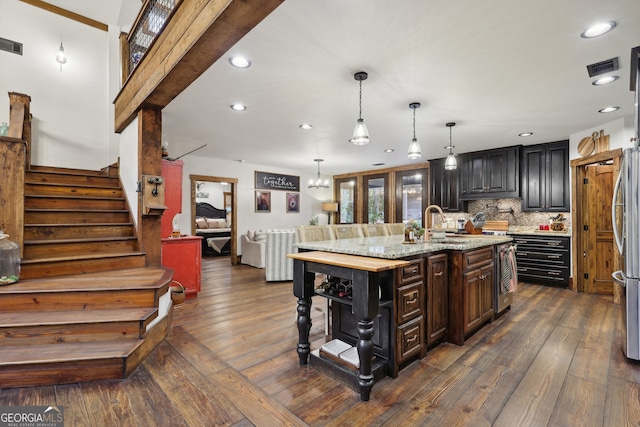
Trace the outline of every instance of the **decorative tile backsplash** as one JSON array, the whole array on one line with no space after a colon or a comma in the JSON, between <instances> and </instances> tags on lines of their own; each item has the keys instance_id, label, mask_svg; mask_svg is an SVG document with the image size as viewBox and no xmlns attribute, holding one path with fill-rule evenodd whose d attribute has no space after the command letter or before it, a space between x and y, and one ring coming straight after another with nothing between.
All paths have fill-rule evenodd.
<instances>
[{"instance_id":1,"label":"decorative tile backsplash","mask_svg":"<svg viewBox=\"0 0 640 427\"><path fill-rule=\"evenodd\" d=\"M558 215L557 212L550 213L538 212L522 212L522 203L521 199L511 198L513 199L487 199L468 201L468 213L445 213L445 217L457 219L461 218L466 219L472 218L477 212L484 212L486 216L487 220L499 220L508 221L510 226L528 226L535 227L550 223L550 218ZM569 212L563 212L565 220L564 221L565 227L571 229L571 216ZM439 215L434 215L435 222L440 222Z\"/></svg>"}]
</instances>

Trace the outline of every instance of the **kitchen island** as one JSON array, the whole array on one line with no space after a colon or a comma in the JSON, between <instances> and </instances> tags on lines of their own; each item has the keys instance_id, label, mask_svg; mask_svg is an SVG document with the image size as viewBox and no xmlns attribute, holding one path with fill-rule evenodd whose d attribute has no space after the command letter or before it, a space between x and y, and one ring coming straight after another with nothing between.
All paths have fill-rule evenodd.
<instances>
[{"instance_id":1,"label":"kitchen island","mask_svg":"<svg viewBox=\"0 0 640 427\"><path fill-rule=\"evenodd\" d=\"M301 364L306 364L310 356L312 362L343 379L354 378L362 400L368 400L373 381L383 375L397 376L398 372L416 358L425 356L428 348L446 340L462 346L464 339L493 318L494 266L494 245L511 241L508 236L457 236L438 241L410 243L403 242L403 236L374 237L308 242L298 244L299 253L289 255L294 261L293 291L298 300L298 319L299 341L297 349ZM321 295L332 300L332 337L357 347L361 363L357 371L328 360L309 348L308 338L311 325L310 317L311 299L315 295ZM329 294L315 288L316 272L335 278L351 287L352 292L344 295Z\"/></svg>"}]
</instances>

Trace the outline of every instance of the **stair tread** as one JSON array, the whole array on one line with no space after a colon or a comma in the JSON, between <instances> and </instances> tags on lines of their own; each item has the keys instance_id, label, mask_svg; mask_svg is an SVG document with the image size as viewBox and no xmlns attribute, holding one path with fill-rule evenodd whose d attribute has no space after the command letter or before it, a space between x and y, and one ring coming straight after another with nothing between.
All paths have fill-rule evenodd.
<instances>
[{"instance_id":1,"label":"stair tread","mask_svg":"<svg viewBox=\"0 0 640 427\"><path fill-rule=\"evenodd\" d=\"M99 291L125 289L154 289L160 287L169 282L173 274L173 270L160 267L142 267L133 269L113 270L109 271L107 275L103 272L81 274L77 275L48 277L23 280L8 286L0 286L0 295L16 293L30 293L34 292L53 293L76 291Z\"/></svg>"},{"instance_id":2,"label":"stair tread","mask_svg":"<svg viewBox=\"0 0 640 427\"><path fill-rule=\"evenodd\" d=\"M71 175L80 175L103 176L109 176L104 174L101 170L93 170L73 168L54 167L50 166L38 165L34 165L30 165L30 169L26 171L27 175L29 172L44 173L49 173L58 174L56 173Z\"/></svg>"},{"instance_id":3,"label":"stair tread","mask_svg":"<svg viewBox=\"0 0 640 427\"><path fill-rule=\"evenodd\" d=\"M138 238L135 236L120 236L116 237L108 237L94 238L72 239L43 240L25 240L23 245L41 245L48 244L46 245L54 244L73 243L96 242L126 241L131 240L135 240Z\"/></svg>"},{"instance_id":4,"label":"stair tread","mask_svg":"<svg viewBox=\"0 0 640 427\"><path fill-rule=\"evenodd\" d=\"M120 209L43 209L25 208L25 212L71 212L94 213L114 213L112 212L121 213L128 213L129 211L125 209L124 210Z\"/></svg>"},{"instance_id":5,"label":"stair tread","mask_svg":"<svg viewBox=\"0 0 640 427\"><path fill-rule=\"evenodd\" d=\"M25 224L25 228L28 227L86 227L107 226L111 226L115 227L120 226L131 226L134 224L131 222L123 222L121 223L114 222L110 223L56 223L52 224L48 223L29 223Z\"/></svg>"},{"instance_id":6,"label":"stair tread","mask_svg":"<svg viewBox=\"0 0 640 427\"><path fill-rule=\"evenodd\" d=\"M146 308L97 309L95 310L71 311L28 312L28 314L21 312L0 313L0 328L7 327L40 326L49 325L82 324L87 324L101 322L107 322L112 323L126 321L137 321L144 320L153 315L158 309L154 307Z\"/></svg>"},{"instance_id":7,"label":"stair tread","mask_svg":"<svg viewBox=\"0 0 640 427\"><path fill-rule=\"evenodd\" d=\"M123 201L126 199L123 197L102 197L96 196L74 195L58 195L36 194L26 194L24 198L41 199L53 199L76 200L92 200L119 201Z\"/></svg>"},{"instance_id":8,"label":"stair tread","mask_svg":"<svg viewBox=\"0 0 640 427\"><path fill-rule=\"evenodd\" d=\"M120 358L126 357L130 354L144 342L144 339L126 339L128 340L108 341L102 341L75 343L62 343L24 346L4 346L0 355L0 366L15 365L28 365L38 363L47 363L66 362L82 360L94 360Z\"/></svg>"},{"instance_id":9,"label":"stair tread","mask_svg":"<svg viewBox=\"0 0 640 427\"><path fill-rule=\"evenodd\" d=\"M117 189L120 187L116 187L109 185L102 185L90 183L67 183L61 182L59 183L43 182L35 180L30 180L27 175L25 178L25 184L42 186L61 187L73 187L90 188L108 189L110 190Z\"/></svg>"},{"instance_id":10,"label":"stair tread","mask_svg":"<svg viewBox=\"0 0 640 427\"><path fill-rule=\"evenodd\" d=\"M23 259L21 262L22 265L25 265L37 263L56 262L67 261L75 261L95 259L111 258L115 258L133 256L143 256L146 254L143 252L115 252L111 253L106 253L90 254L80 255L64 256L49 258L27 259Z\"/></svg>"}]
</instances>

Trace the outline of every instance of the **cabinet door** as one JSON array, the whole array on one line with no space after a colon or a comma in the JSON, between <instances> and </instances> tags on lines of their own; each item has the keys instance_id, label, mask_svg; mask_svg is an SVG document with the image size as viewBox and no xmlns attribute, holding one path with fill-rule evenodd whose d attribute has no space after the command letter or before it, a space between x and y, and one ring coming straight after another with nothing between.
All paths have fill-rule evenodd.
<instances>
[{"instance_id":1,"label":"cabinet door","mask_svg":"<svg viewBox=\"0 0 640 427\"><path fill-rule=\"evenodd\" d=\"M523 188L522 195L522 211L544 211L546 196L545 192L546 188L546 150L541 146L523 147L522 162L522 184Z\"/></svg>"},{"instance_id":2,"label":"cabinet door","mask_svg":"<svg viewBox=\"0 0 640 427\"><path fill-rule=\"evenodd\" d=\"M429 180L428 169L423 168L419 169L395 172L395 183L396 187L395 198L396 211L395 222L405 222L413 219L424 227L423 214L428 204L428 197L429 191L428 184Z\"/></svg>"},{"instance_id":3,"label":"cabinet door","mask_svg":"<svg viewBox=\"0 0 640 427\"><path fill-rule=\"evenodd\" d=\"M381 174L369 175L363 176L364 188L364 197L362 209L364 214L363 223L373 224L379 222L389 222L389 193L388 188L389 178L387 173Z\"/></svg>"},{"instance_id":4,"label":"cabinet door","mask_svg":"<svg viewBox=\"0 0 640 427\"><path fill-rule=\"evenodd\" d=\"M463 274L464 313L464 325L463 330L465 335L479 325L482 321L483 310L481 306L482 298L481 294L482 290L482 270L478 268L467 272Z\"/></svg>"},{"instance_id":5,"label":"cabinet door","mask_svg":"<svg viewBox=\"0 0 640 427\"><path fill-rule=\"evenodd\" d=\"M467 184L466 188L468 193L471 194L483 193L485 190L485 153L474 153L476 154L467 155L466 165L466 174Z\"/></svg>"},{"instance_id":6,"label":"cabinet door","mask_svg":"<svg viewBox=\"0 0 640 427\"><path fill-rule=\"evenodd\" d=\"M448 321L448 261L447 254L440 254L427 257L427 338L428 345L443 338L446 332Z\"/></svg>"},{"instance_id":7,"label":"cabinet door","mask_svg":"<svg viewBox=\"0 0 640 427\"><path fill-rule=\"evenodd\" d=\"M568 141L564 141L559 143L549 144L547 147L547 168L546 179L547 183L546 190L546 210L549 212L568 212L570 208L569 162L568 149Z\"/></svg>"},{"instance_id":8,"label":"cabinet door","mask_svg":"<svg viewBox=\"0 0 640 427\"><path fill-rule=\"evenodd\" d=\"M481 269L481 284L480 282L481 289L481 317L483 321L492 317L494 313L494 293L495 289L494 276L494 269L492 264Z\"/></svg>"},{"instance_id":9,"label":"cabinet door","mask_svg":"<svg viewBox=\"0 0 640 427\"><path fill-rule=\"evenodd\" d=\"M445 158L430 160L431 192L431 200L430 204L435 204L441 207L444 212L459 212L461 209L459 203L459 172L463 165L460 165L458 169L452 170L447 170L444 168Z\"/></svg>"}]
</instances>

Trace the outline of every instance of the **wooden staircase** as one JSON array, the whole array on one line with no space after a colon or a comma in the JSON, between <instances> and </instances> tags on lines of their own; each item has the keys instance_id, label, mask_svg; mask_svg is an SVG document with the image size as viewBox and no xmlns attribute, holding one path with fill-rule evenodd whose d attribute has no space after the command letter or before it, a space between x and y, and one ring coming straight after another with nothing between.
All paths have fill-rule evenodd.
<instances>
[{"instance_id":1,"label":"wooden staircase","mask_svg":"<svg viewBox=\"0 0 640 427\"><path fill-rule=\"evenodd\" d=\"M145 256L139 249L139 244L119 179L100 172L32 166L25 176L25 219L22 269L19 283L0 287L0 388L58 384L103 379L123 378L130 374L167 335L171 321L171 306L167 301L168 313L159 320L161 295L166 295L173 272L160 267L145 267ZM156 324L148 328L155 319Z\"/></svg>"}]
</instances>

